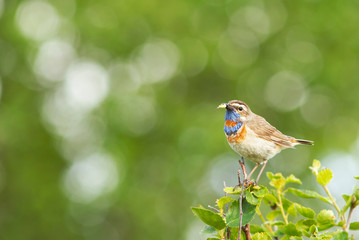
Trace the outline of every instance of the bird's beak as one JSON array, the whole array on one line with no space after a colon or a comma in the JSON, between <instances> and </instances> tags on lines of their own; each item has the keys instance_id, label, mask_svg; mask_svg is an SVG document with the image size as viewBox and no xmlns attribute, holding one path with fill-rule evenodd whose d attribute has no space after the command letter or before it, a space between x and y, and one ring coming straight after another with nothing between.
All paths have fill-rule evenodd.
<instances>
[{"instance_id":1,"label":"bird's beak","mask_svg":"<svg viewBox=\"0 0 359 240\"><path fill-rule=\"evenodd\" d=\"M220 104L217 108L218 109L226 108L227 106L227 104L225 103Z\"/></svg>"}]
</instances>

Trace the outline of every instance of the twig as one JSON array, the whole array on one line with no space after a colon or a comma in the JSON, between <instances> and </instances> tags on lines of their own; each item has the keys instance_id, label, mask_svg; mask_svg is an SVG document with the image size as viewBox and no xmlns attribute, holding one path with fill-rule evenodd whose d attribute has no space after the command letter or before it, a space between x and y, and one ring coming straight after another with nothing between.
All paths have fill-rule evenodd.
<instances>
[{"instance_id":1,"label":"twig","mask_svg":"<svg viewBox=\"0 0 359 240\"><path fill-rule=\"evenodd\" d=\"M324 189L331 201L333 206L334 206L339 215L341 219L341 220L345 222L345 218L344 216L340 214L340 210L334 199L330 193L328 188L326 187L328 186L323 186Z\"/></svg>"},{"instance_id":2,"label":"twig","mask_svg":"<svg viewBox=\"0 0 359 240\"><path fill-rule=\"evenodd\" d=\"M243 197L243 193L244 191L243 186L242 188L239 201L239 206L240 210L239 208L240 213L239 218L239 233L238 240L241 240L241 230L243 215L242 203Z\"/></svg>"},{"instance_id":3,"label":"twig","mask_svg":"<svg viewBox=\"0 0 359 240\"><path fill-rule=\"evenodd\" d=\"M231 232L229 227L227 227L226 232L225 240L226 239L230 239ZM226 183L224 180L223 183L224 188L226 188ZM224 212L228 212L228 204L226 204L226 211ZM227 197L227 193L226 192L224 193L225 197Z\"/></svg>"},{"instance_id":4,"label":"twig","mask_svg":"<svg viewBox=\"0 0 359 240\"><path fill-rule=\"evenodd\" d=\"M247 240L251 240L250 230L250 226L249 223L247 224L243 227L242 226L244 233L245 231L245 235Z\"/></svg>"},{"instance_id":5,"label":"twig","mask_svg":"<svg viewBox=\"0 0 359 240\"><path fill-rule=\"evenodd\" d=\"M345 231L348 231L349 230L350 222L354 208L355 208L353 202L351 203L353 204L351 204L349 212L347 221L345 229Z\"/></svg>"},{"instance_id":6,"label":"twig","mask_svg":"<svg viewBox=\"0 0 359 240\"><path fill-rule=\"evenodd\" d=\"M229 240L230 238L231 232L229 228L230 227L227 227L225 239L227 240L228 239Z\"/></svg>"},{"instance_id":7,"label":"twig","mask_svg":"<svg viewBox=\"0 0 359 240\"><path fill-rule=\"evenodd\" d=\"M219 213L221 211L217 209L216 208L209 205L208 206L208 207L214 210Z\"/></svg>"},{"instance_id":8,"label":"twig","mask_svg":"<svg viewBox=\"0 0 359 240\"><path fill-rule=\"evenodd\" d=\"M278 192L278 197L280 206L279 204L279 207L280 209L284 220L286 225L288 224L287 216L285 214L281 198L281 194L282 193Z\"/></svg>"},{"instance_id":9,"label":"twig","mask_svg":"<svg viewBox=\"0 0 359 240\"><path fill-rule=\"evenodd\" d=\"M241 232L242 220L243 214L242 205L243 193L244 191L243 186L242 184L241 191L241 192L239 200L239 227L238 240L241 240ZM240 186L241 184L241 170L240 172L242 165L240 159L239 162L241 167L238 170L238 180Z\"/></svg>"},{"instance_id":10,"label":"twig","mask_svg":"<svg viewBox=\"0 0 359 240\"><path fill-rule=\"evenodd\" d=\"M242 186L241 191L239 202L239 209L240 213L239 220L239 233L238 240L242 239L241 238L241 234L243 217L243 209L242 205L243 199L244 188L247 187L248 179L248 177L245 165L243 155L239 161L240 165L240 169L238 171L238 175L239 185L241 185L240 170L241 168L243 173L243 178L244 178ZM249 224L247 224L243 227L243 231L245 232L246 239L249 240L251 239L250 232L250 228Z\"/></svg>"}]
</instances>

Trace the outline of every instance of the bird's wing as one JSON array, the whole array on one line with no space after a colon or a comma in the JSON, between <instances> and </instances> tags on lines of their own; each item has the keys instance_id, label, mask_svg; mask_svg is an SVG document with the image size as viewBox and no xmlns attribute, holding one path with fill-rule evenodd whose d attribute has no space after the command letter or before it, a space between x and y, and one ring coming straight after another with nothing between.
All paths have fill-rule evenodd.
<instances>
[{"instance_id":1,"label":"bird's wing","mask_svg":"<svg viewBox=\"0 0 359 240\"><path fill-rule=\"evenodd\" d=\"M256 115L253 116L253 118L245 124L261 138L270 141L272 141L278 145L284 147L288 147L293 148L293 144L295 140L294 138L283 134L278 130L266 121L263 117Z\"/></svg>"}]
</instances>

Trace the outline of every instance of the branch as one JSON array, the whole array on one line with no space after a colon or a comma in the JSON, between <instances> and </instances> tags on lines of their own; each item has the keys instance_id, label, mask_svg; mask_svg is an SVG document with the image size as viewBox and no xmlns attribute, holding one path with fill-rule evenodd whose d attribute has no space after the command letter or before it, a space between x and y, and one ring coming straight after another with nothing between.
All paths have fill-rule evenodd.
<instances>
[{"instance_id":1,"label":"branch","mask_svg":"<svg viewBox=\"0 0 359 240\"><path fill-rule=\"evenodd\" d=\"M238 170L238 177L239 185L242 185L240 197L239 202L239 209L240 213L239 220L239 233L238 240L241 240L241 230L243 229L244 233L245 231L246 240L251 240L250 229L250 228L249 224L246 224L243 228L242 226L243 214L242 203L243 199L244 187L247 187L248 180L247 175L247 173L245 165L243 156L242 156L240 161L239 159L240 167ZM241 177L240 170L242 169L244 180L243 179L243 184L241 184Z\"/></svg>"},{"instance_id":2,"label":"branch","mask_svg":"<svg viewBox=\"0 0 359 240\"><path fill-rule=\"evenodd\" d=\"M354 208L355 208L353 201L352 204L351 204L349 212L347 221L345 229L345 231L348 231L349 230L350 222Z\"/></svg>"},{"instance_id":3,"label":"branch","mask_svg":"<svg viewBox=\"0 0 359 240\"><path fill-rule=\"evenodd\" d=\"M247 240L251 240L250 230L250 226L249 223L247 224L243 227L242 228L245 233L246 238Z\"/></svg>"},{"instance_id":4,"label":"branch","mask_svg":"<svg viewBox=\"0 0 359 240\"><path fill-rule=\"evenodd\" d=\"M239 200L239 227L238 240L241 240L241 230L243 214L242 203L244 188L243 190L243 186L242 184L241 191L241 192ZM239 186L241 186L241 168L239 168L238 171L238 178ZM241 161L239 161L241 166L242 166Z\"/></svg>"}]
</instances>

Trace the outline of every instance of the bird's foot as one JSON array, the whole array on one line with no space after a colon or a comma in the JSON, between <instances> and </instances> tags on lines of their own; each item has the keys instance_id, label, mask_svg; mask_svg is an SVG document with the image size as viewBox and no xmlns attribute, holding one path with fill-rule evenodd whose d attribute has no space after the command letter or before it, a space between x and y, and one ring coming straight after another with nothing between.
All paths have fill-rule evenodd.
<instances>
[{"instance_id":1,"label":"bird's foot","mask_svg":"<svg viewBox=\"0 0 359 240\"><path fill-rule=\"evenodd\" d=\"M237 185L233 188L233 192L238 188L242 188L242 186L243 185L239 184Z\"/></svg>"},{"instance_id":2,"label":"bird's foot","mask_svg":"<svg viewBox=\"0 0 359 240\"><path fill-rule=\"evenodd\" d=\"M243 184L239 184L234 187L233 190L234 192L237 188L241 188L243 187L245 189L251 186L253 186L257 185L256 182L252 181L250 181L247 179L246 179Z\"/></svg>"},{"instance_id":3,"label":"bird's foot","mask_svg":"<svg viewBox=\"0 0 359 240\"><path fill-rule=\"evenodd\" d=\"M252 181L247 181L246 185L246 189L247 188L251 186L256 186L257 185L256 182Z\"/></svg>"}]
</instances>

